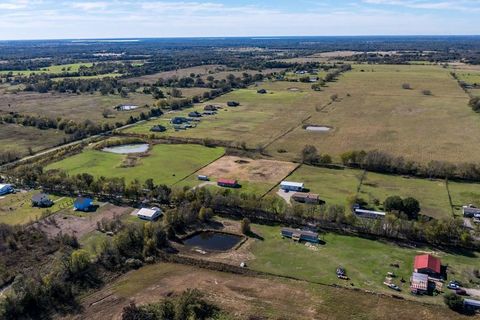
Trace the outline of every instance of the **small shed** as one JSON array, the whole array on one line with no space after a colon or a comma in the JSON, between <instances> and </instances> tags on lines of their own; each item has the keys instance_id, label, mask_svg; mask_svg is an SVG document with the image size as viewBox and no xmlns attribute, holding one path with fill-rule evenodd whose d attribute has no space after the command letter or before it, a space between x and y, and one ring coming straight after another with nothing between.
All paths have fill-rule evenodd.
<instances>
[{"instance_id":1,"label":"small shed","mask_svg":"<svg viewBox=\"0 0 480 320\"><path fill-rule=\"evenodd\" d=\"M312 204L319 204L320 202L320 198L318 194L308 193L298 192L292 195L292 199L296 201L301 203Z\"/></svg>"},{"instance_id":2,"label":"small shed","mask_svg":"<svg viewBox=\"0 0 480 320\"><path fill-rule=\"evenodd\" d=\"M209 181L209 177L205 175L198 175L197 178L198 180L203 181Z\"/></svg>"},{"instance_id":3,"label":"small shed","mask_svg":"<svg viewBox=\"0 0 480 320\"><path fill-rule=\"evenodd\" d=\"M290 238L296 241L304 241L308 242L317 243L319 242L318 235L318 233L306 230L303 230L291 228L283 228L282 227L281 232L282 237Z\"/></svg>"},{"instance_id":4,"label":"small shed","mask_svg":"<svg viewBox=\"0 0 480 320\"><path fill-rule=\"evenodd\" d=\"M143 220L152 221L154 221L158 219L163 213L161 209L157 207L155 207L148 209L149 208L144 208L140 209L137 213L137 217Z\"/></svg>"},{"instance_id":5,"label":"small shed","mask_svg":"<svg viewBox=\"0 0 480 320\"><path fill-rule=\"evenodd\" d=\"M93 206L93 199L89 198L79 197L74 202L74 210L78 211L82 211L86 212L91 210Z\"/></svg>"},{"instance_id":6,"label":"small shed","mask_svg":"<svg viewBox=\"0 0 480 320\"><path fill-rule=\"evenodd\" d=\"M226 179L222 178L217 180L217 185L221 187L234 188L238 188L239 186L238 181L236 180L230 179Z\"/></svg>"},{"instance_id":7,"label":"small shed","mask_svg":"<svg viewBox=\"0 0 480 320\"><path fill-rule=\"evenodd\" d=\"M40 193L35 195L32 197L32 206L37 207L43 208L47 207L51 207L54 203L51 199L49 199L48 195L44 193Z\"/></svg>"},{"instance_id":8,"label":"small shed","mask_svg":"<svg viewBox=\"0 0 480 320\"><path fill-rule=\"evenodd\" d=\"M14 189L12 185L10 184L0 184L0 195L4 195L15 192L14 191Z\"/></svg>"},{"instance_id":9,"label":"small shed","mask_svg":"<svg viewBox=\"0 0 480 320\"><path fill-rule=\"evenodd\" d=\"M304 183L297 182L283 181L282 181L280 185L280 188L285 191L295 191L302 192L304 189Z\"/></svg>"},{"instance_id":10,"label":"small shed","mask_svg":"<svg viewBox=\"0 0 480 320\"><path fill-rule=\"evenodd\" d=\"M373 219L383 219L386 215L386 213L385 212L369 210L358 208L357 207L354 211L355 215L362 218Z\"/></svg>"}]
</instances>

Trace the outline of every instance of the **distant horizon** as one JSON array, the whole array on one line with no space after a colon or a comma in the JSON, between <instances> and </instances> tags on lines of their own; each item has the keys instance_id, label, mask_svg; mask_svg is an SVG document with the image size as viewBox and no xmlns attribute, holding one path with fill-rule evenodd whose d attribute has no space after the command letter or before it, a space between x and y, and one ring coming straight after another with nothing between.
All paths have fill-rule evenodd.
<instances>
[{"instance_id":1,"label":"distant horizon","mask_svg":"<svg viewBox=\"0 0 480 320\"><path fill-rule=\"evenodd\" d=\"M60 41L83 42L110 42L114 43L129 42L139 42L143 40L161 40L176 39L195 40L193 39L206 40L236 39L265 40L298 39L307 38L317 39L326 38L460 38L464 37L469 38L480 38L480 34L422 34L414 35L416 34L395 35L373 34L371 35L281 35L271 36L267 35L241 36L175 36L153 37L114 37L84 38L53 38L9 39L0 39L0 42L45 41Z\"/></svg>"}]
</instances>

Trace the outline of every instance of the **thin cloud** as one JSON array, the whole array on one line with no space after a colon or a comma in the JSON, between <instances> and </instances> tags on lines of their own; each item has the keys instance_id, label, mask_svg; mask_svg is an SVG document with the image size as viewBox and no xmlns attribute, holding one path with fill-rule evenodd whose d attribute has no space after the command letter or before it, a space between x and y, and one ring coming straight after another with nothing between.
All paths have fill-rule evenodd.
<instances>
[{"instance_id":1,"label":"thin cloud","mask_svg":"<svg viewBox=\"0 0 480 320\"><path fill-rule=\"evenodd\" d=\"M73 8L87 11L96 10L104 10L109 7L109 3L105 2L75 2L77 3L72 3L71 6Z\"/></svg>"}]
</instances>

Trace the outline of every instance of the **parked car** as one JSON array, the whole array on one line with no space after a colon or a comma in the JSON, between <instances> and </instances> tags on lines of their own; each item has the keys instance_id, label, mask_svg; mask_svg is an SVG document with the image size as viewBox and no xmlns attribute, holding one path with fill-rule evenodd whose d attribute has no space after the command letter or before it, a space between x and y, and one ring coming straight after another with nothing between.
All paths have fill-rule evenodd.
<instances>
[{"instance_id":1,"label":"parked car","mask_svg":"<svg viewBox=\"0 0 480 320\"><path fill-rule=\"evenodd\" d=\"M459 288L460 289L456 289L455 292L457 295L467 295L467 293L465 289Z\"/></svg>"},{"instance_id":2,"label":"parked car","mask_svg":"<svg viewBox=\"0 0 480 320\"><path fill-rule=\"evenodd\" d=\"M397 291L401 291L400 287L395 284L392 283L388 285L389 288L394 290Z\"/></svg>"},{"instance_id":3,"label":"parked car","mask_svg":"<svg viewBox=\"0 0 480 320\"><path fill-rule=\"evenodd\" d=\"M450 290L455 290L460 289L460 283L456 281L450 281L447 286L447 288L452 289Z\"/></svg>"}]
</instances>

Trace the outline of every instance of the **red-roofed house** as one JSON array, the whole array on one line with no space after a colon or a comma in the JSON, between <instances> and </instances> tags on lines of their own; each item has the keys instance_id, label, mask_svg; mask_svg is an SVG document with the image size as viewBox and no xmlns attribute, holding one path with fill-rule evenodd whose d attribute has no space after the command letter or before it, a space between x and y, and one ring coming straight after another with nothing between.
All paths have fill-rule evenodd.
<instances>
[{"instance_id":1,"label":"red-roofed house","mask_svg":"<svg viewBox=\"0 0 480 320\"><path fill-rule=\"evenodd\" d=\"M227 179L218 179L217 181L217 185L222 187L226 187L235 188L239 187L237 180Z\"/></svg>"},{"instance_id":2,"label":"red-roofed house","mask_svg":"<svg viewBox=\"0 0 480 320\"><path fill-rule=\"evenodd\" d=\"M419 255L415 257L414 266L414 271L418 273L426 274L431 276L434 277L440 276L441 270L441 263L440 259L428 254L424 254L426 255Z\"/></svg>"}]
</instances>

